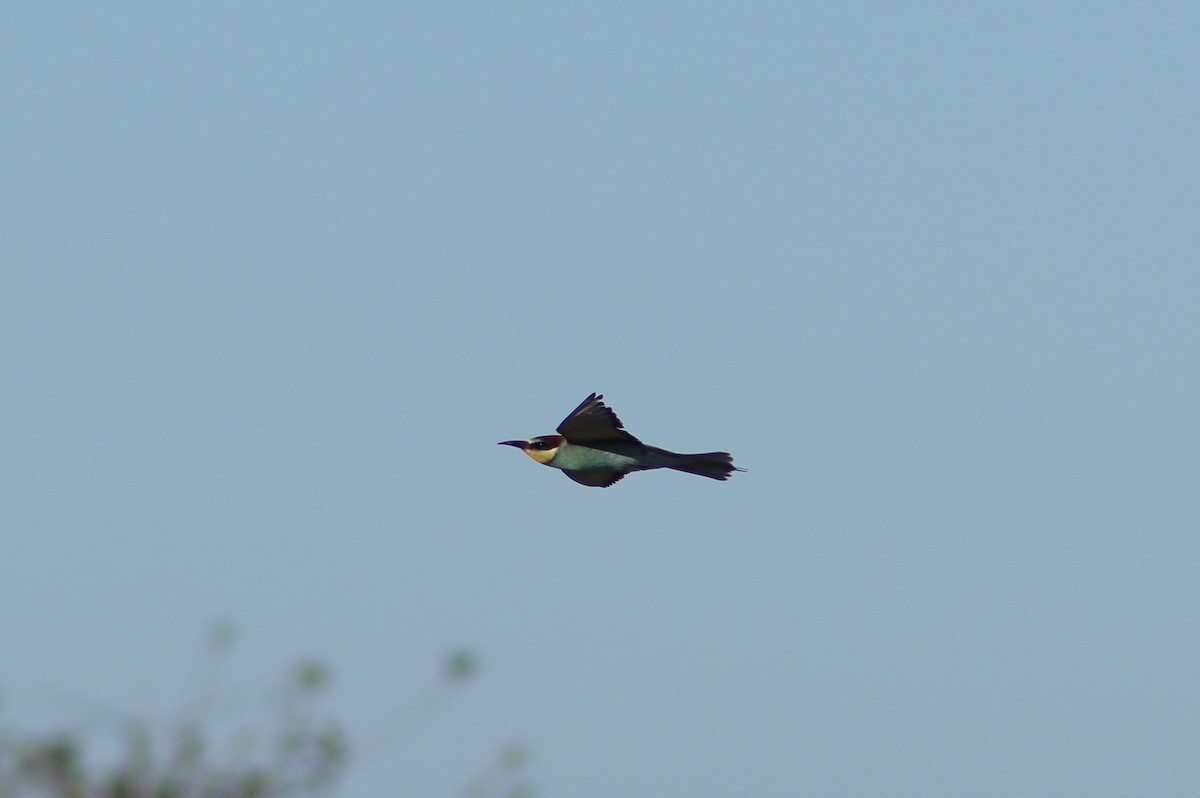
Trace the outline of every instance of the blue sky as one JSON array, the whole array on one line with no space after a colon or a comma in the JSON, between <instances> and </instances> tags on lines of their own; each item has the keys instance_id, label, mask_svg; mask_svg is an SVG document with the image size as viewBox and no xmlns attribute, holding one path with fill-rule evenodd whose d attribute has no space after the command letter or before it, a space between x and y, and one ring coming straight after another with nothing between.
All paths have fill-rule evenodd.
<instances>
[{"instance_id":1,"label":"blue sky","mask_svg":"<svg viewBox=\"0 0 1200 798\"><path fill-rule=\"evenodd\" d=\"M352 729L366 729L429 682L446 652L466 645L481 655L480 675L417 735L345 779L342 796L455 795L511 739L527 744L542 795L623 795L1190 795L1200 788L1198 421L1200 150L1198 12L1188 3L996 4L611 3L583 9L551 4L13 4L0 24L0 221L6 264L0 272L0 481L4 503L0 675L6 719L37 727L79 720L61 693L153 716L185 696L206 629L226 617L241 630L229 679L253 683L313 654L334 668L333 708ZM495 442L549 432L588 392L601 390L636 436L673 450L729 449L748 471L722 484L672 472L636 475L607 490L586 489Z\"/></svg>"}]
</instances>

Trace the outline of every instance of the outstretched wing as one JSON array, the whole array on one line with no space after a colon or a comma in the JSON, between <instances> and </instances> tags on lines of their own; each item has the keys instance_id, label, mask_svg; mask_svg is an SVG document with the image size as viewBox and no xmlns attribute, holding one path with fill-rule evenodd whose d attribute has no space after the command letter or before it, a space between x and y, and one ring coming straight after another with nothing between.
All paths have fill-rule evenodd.
<instances>
[{"instance_id":1,"label":"outstretched wing","mask_svg":"<svg viewBox=\"0 0 1200 798\"><path fill-rule=\"evenodd\" d=\"M626 472L611 470L604 471L600 470L578 471L561 470L564 474L577 483L584 485L604 488L613 484L624 477Z\"/></svg>"},{"instance_id":2,"label":"outstretched wing","mask_svg":"<svg viewBox=\"0 0 1200 798\"><path fill-rule=\"evenodd\" d=\"M640 443L634 436L624 430L622 424L614 412L602 402L602 395L593 393L578 406L557 428L557 432L572 443L581 444L617 441Z\"/></svg>"}]
</instances>

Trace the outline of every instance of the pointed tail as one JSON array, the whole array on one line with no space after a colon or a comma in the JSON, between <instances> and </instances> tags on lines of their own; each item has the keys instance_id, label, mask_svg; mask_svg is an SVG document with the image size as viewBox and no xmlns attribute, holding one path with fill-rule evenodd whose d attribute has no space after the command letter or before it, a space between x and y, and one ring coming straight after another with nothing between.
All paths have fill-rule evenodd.
<instances>
[{"instance_id":1,"label":"pointed tail","mask_svg":"<svg viewBox=\"0 0 1200 798\"><path fill-rule=\"evenodd\" d=\"M726 452L711 452L698 454L674 454L674 461L667 467L672 469L703 476L718 480L727 480L733 471L745 471L732 465L732 456Z\"/></svg>"}]
</instances>

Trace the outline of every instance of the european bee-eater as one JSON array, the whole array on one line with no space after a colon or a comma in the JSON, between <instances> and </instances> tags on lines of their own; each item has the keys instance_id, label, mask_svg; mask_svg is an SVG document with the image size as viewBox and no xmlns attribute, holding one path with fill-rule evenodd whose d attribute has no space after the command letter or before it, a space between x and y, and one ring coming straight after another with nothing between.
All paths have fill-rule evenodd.
<instances>
[{"instance_id":1,"label":"european bee-eater","mask_svg":"<svg viewBox=\"0 0 1200 798\"><path fill-rule=\"evenodd\" d=\"M539 463L557 468L577 483L589 486L608 487L633 471L667 468L708 477L717 480L726 480L733 471L745 471L734 467L730 453L679 454L644 444L625 430L614 412L601 401L603 396L593 393L568 415L557 428L557 435L538 436L524 441L516 440L499 442L522 449L527 455Z\"/></svg>"}]
</instances>

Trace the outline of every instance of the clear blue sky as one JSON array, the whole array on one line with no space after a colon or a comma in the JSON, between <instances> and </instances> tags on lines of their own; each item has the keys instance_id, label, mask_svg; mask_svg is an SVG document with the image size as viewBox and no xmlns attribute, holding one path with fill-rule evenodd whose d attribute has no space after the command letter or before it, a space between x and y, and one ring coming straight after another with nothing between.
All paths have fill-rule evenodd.
<instances>
[{"instance_id":1,"label":"clear blue sky","mask_svg":"<svg viewBox=\"0 0 1200 798\"><path fill-rule=\"evenodd\" d=\"M7 4L0 21L0 298L1 685L8 722L70 722L58 692L153 715L185 694L205 630L220 617L242 630L230 679L259 680L313 654L334 666L333 706L352 729L365 729L430 681L444 653L464 644L481 653L481 674L415 738L348 777L342 796L454 795L507 741L524 741L543 796L1183 796L1200 792L1200 508L1200 143L1200 14L1193 3L910 3L281 4ZM680 450L729 449L748 471L723 484L667 471L634 476L605 491L584 488L495 442L547 432L594 389L648 442Z\"/></svg>"}]
</instances>

